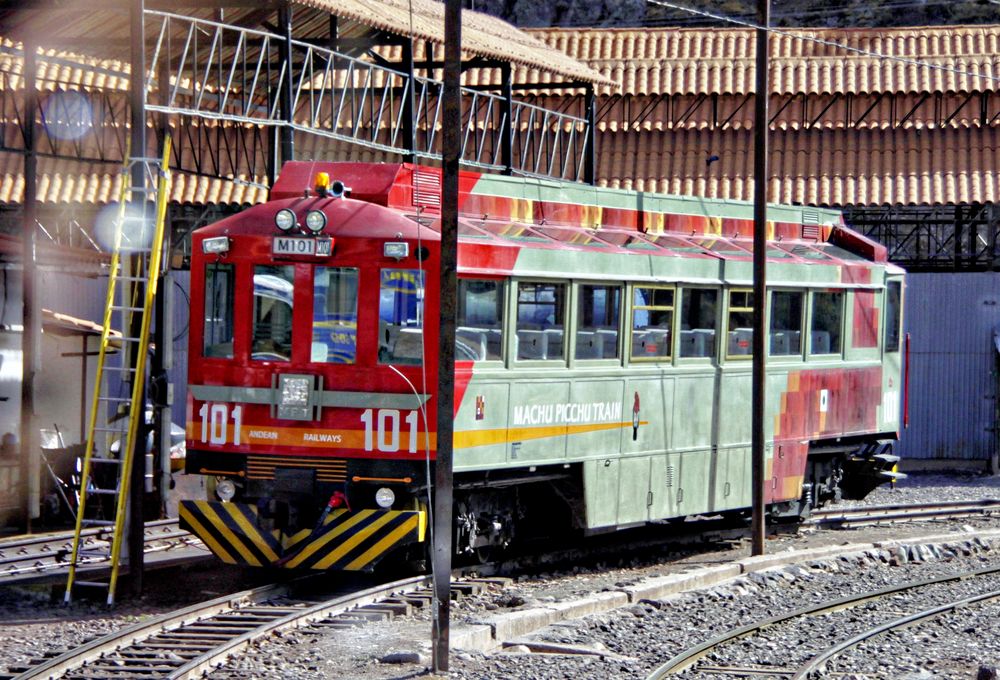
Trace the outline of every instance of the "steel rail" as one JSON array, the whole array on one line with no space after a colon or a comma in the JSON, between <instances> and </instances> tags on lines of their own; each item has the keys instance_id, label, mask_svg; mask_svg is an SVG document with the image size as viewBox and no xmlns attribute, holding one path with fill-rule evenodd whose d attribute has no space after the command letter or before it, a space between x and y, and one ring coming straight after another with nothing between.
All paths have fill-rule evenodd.
<instances>
[{"instance_id":1,"label":"steel rail","mask_svg":"<svg viewBox=\"0 0 1000 680\"><path fill-rule=\"evenodd\" d=\"M426 589L430 577L413 577L345 595L341 594L322 602L293 611L301 601L268 605L269 601L294 597L295 590L316 576L309 576L284 584L273 584L228 595L180 609L107 635L14 676L13 680L53 680L77 670L87 671L86 664L99 663L104 655L122 652L128 654L130 647L134 647L135 663L147 665L137 672L146 678L163 678L171 680L199 677L231 655L244 649L256 640L280 630L305 625L355 610L392 597ZM211 647L192 658L164 659L141 647L158 648L170 640L150 643L158 635L174 636L175 644L190 648ZM265 611L270 605L277 613L270 617ZM251 616L237 617L249 609ZM122 668L121 673L129 673L130 669Z\"/></svg>"},{"instance_id":2,"label":"steel rail","mask_svg":"<svg viewBox=\"0 0 1000 680\"><path fill-rule=\"evenodd\" d=\"M912 625L956 610L960 608L991 600L1000 599L1000 589L973 596L921 611L871 628L849 639L836 644L821 652L813 657L797 670L791 680L804 680L812 673L821 669L823 665L836 656L882 633Z\"/></svg>"},{"instance_id":3,"label":"steel rail","mask_svg":"<svg viewBox=\"0 0 1000 680\"><path fill-rule=\"evenodd\" d=\"M116 651L125 645L143 639L163 630L168 630L230 610L240 604L289 593L292 584L269 584L269 585L219 597L208 601L189 606L109 634L85 644L15 676L12 680L37 680L59 677L79 665L97 659L103 654Z\"/></svg>"},{"instance_id":4,"label":"steel rail","mask_svg":"<svg viewBox=\"0 0 1000 680\"><path fill-rule=\"evenodd\" d=\"M220 663L226 658L248 647L253 641L277 631L309 624L363 606L373 604L390 597L430 586L431 577L421 576L401 580L323 602L263 625L254 630L239 636L189 662L166 677L170 680L179 680L198 677Z\"/></svg>"},{"instance_id":5,"label":"steel rail","mask_svg":"<svg viewBox=\"0 0 1000 680\"><path fill-rule=\"evenodd\" d=\"M987 514L1000 510L1000 499L984 499L979 501L954 501L935 503L897 504L840 509L816 510L804 524L809 525L852 524L875 523L889 521L942 518Z\"/></svg>"},{"instance_id":6,"label":"steel rail","mask_svg":"<svg viewBox=\"0 0 1000 680\"><path fill-rule=\"evenodd\" d=\"M38 536L22 537L0 541L0 583L28 576L54 575L64 572L69 564L67 560L72 540L71 532L60 532ZM149 522L144 526L145 550L147 554L187 548L202 548L201 541L188 532L180 530L176 518ZM81 532L81 538L86 539L88 545L94 542L108 542L112 533L108 527L96 527ZM88 568L99 567L109 560L88 558L80 563Z\"/></svg>"},{"instance_id":7,"label":"steel rail","mask_svg":"<svg viewBox=\"0 0 1000 680\"><path fill-rule=\"evenodd\" d=\"M883 598L889 595L943 583L959 581L986 575L1000 573L1000 566L906 583L898 586L892 586L870 592L847 596L815 605L810 605L787 613L781 614L725 632L702 643L679 653L657 668L647 676L647 680L659 680L665 676L683 671L711 652L724 644L759 632L765 629L793 619L847 609L871 601Z\"/></svg>"}]
</instances>

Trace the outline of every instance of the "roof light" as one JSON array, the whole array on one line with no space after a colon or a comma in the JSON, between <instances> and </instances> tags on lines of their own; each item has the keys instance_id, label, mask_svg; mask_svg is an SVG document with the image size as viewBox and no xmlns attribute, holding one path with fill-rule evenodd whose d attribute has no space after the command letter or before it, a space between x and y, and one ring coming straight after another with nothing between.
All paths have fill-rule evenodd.
<instances>
[{"instance_id":1,"label":"roof light","mask_svg":"<svg viewBox=\"0 0 1000 680\"><path fill-rule=\"evenodd\" d=\"M275 216L275 224L278 229L287 232L297 225L297 220L294 212L287 208L285 208L278 211Z\"/></svg>"},{"instance_id":2,"label":"roof light","mask_svg":"<svg viewBox=\"0 0 1000 680\"><path fill-rule=\"evenodd\" d=\"M327 226L327 218L324 212L319 210L312 210L307 213L305 219L306 226L312 233L319 233Z\"/></svg>"},{"instance_id":3,"label":"roof light","mask_svg":"<svg viewBox=\"0 0 1000 680\"><path fill-rule=\"evenodd\" d=\"M328 172L318 172L315 176L313 186L317 193L321 196L326 196L330 185L330 178Z\"/></svg>"},{"instance_id":4,"label":"roof light","mask_svg":"<svg viewBox=\"0 0 1000 680\"><path fill-rule=\"evenodd\" d=\"M202 249L204 254L222 254L228 252L230 247L230 239L226 236L221 236L217 237L207 238L202 241Z\"/></svg>"},{"instance_id":5,"label":"roof light","mask_svg":"<svg viewBox=\"0 0 1000 680\"><path fill-rule=\"evenodd\" d=\"M409 244L406 242L385 242L383 250L384 256L388 258L393 258L399 260L406 258L409 253Z\"/></svg>"}]
</instances>

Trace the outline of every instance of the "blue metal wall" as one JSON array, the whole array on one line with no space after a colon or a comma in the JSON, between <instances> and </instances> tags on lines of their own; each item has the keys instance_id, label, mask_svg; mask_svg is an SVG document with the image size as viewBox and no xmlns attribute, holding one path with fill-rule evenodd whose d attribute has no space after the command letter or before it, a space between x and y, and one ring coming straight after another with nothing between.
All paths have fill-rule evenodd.
<instances>
[{"instance_id":1,"label":"blue metal wall","mask_svg":"<svg viewBox=\"0 0 1000 680\"><path fill-rule=\"evenodd\" d=\"M997 391L994 364L993 331L1000 326L1000 273L935 274L909 274L905 305L905 331L911 334L910 427L901 434L900 450L902 457L914 459L941 459L988 460L994 452L994 399Z\"/></svg>"}]
</instances>

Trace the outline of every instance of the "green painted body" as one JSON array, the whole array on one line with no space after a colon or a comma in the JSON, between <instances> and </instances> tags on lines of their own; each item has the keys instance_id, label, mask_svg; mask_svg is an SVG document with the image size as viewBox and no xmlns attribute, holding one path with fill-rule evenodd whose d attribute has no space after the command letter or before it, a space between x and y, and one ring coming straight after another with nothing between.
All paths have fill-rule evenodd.
<instances>
[{"instance_id":1,"label":"green painted body","mask_svg":"<svg viewBox=\"0 0 1000 680\"><path fill-rule=\"evenodd\" d=\"M751 357L725 358L721 342L712 358L679 358L676 346L678 321L675 313L673 358L654 362L617 359L550 361L514 361L513 333L508 333L504 361L476 363L456 417L455 432L506 431L508 437L494 443L466 446L456 443L455 473L559 464L582 465L587 528L594 529L745 508L751 504ZM791 372L873 368L882 370L881 402L858 407L877 408L876 427L870 431L846 431L841 434L892 440L900 427L901 353L884 353L880 346L884 335L883 291L887 278L902 280L901 271L871 262L871 284L842 284L840 265L770 263L768 269L769 290L847 291L843 322L844 348L840 355L767 357L765 436L769 466L773 464L775 424ZM621 282L626 288L620 328L630 329L632 283L691 284L720 290L719 338L728 315L726 289L752 286L751 262L578 252L568 259L565 252L525 249L519 254L512 282L547 280L582 282ZM536 405L610 403L620 404L618 428L520 439L516 409ZM878 348L854 348L850 344L855 291L873 291L879 313ZM641 423L634 438L631 421L634 395L639 394ZM576 328L576 287L569 302L566 329ZM507 328L515 327L514 294L507 289ZM569 333L565 356L574 357L574 333ZM631 347L627 337L619 340L619 358ZM796 500L776 490L771 496L773 501ZM803 329L811 328L810 305L806 305ZM542 425L559 427L558 413ZM476 420L477 401L483 404L482 419ZM847 392L830 398L853 398ZM562 271L571 262L574 271Z\"/></svg>"}]
</instances>

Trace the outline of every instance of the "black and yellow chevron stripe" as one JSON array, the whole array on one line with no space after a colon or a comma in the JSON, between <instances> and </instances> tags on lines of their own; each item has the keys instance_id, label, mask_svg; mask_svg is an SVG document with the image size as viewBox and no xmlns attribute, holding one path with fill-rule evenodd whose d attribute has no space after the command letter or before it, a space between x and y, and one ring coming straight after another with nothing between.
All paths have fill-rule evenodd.
<instances>
[{"instance_id":1,"label":"black and yellow chevron stripe","mask_svg":"<svg viewBox=\"0 0 1000 680\"><path fill-rule=\"evenodd\" d=\"M181 526L198 536L218 558L227 563L255 566L280 566L288 568L358 571L370 570L385 555L397 547L426 540L426 513L419 511L401 511L366 509L353 512L343 509L332 511L318 531L302 530L291 536L266 532L257 524L257 508L250 505L209 501L180 501Z\"/></svg>"}]
</instances>

